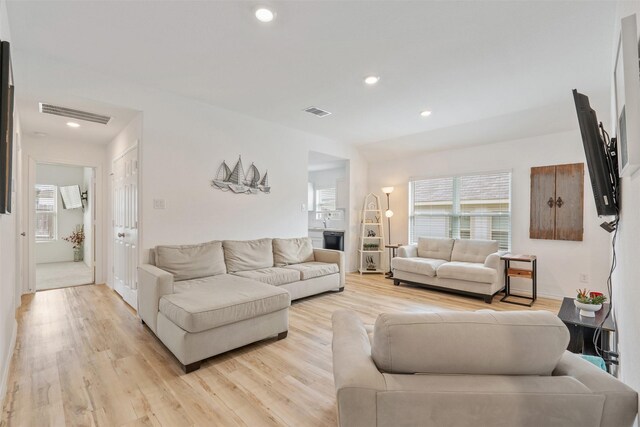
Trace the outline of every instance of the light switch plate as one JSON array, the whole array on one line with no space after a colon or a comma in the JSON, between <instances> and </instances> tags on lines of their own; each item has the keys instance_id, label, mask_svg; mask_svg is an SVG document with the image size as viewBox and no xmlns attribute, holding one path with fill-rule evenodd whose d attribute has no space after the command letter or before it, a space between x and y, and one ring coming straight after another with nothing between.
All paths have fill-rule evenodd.
<instances>
[{"instance_id":1,"label":"light switch plate","mask_svg":"<svg viewBox=\"0 0 640 427\"><path fill-rule=\"evenodd\" d=\"M165 209L165 200L163 199L154 199L153 201L153 205L154 209Z\"/></svg>"}]
</instances>

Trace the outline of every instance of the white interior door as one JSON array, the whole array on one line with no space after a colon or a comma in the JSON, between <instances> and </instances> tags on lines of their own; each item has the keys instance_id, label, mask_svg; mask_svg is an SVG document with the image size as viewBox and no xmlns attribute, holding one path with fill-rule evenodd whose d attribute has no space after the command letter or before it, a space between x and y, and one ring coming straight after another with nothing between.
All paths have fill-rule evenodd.
<instances>
[{"instance_id":1,"label":"white interior door","mask_svg":"<svg viewBox=\"0 0 640 427\"><path fill-rule=\"evenodd\" d=\"M113 272L115 289L132 308L137 308L137 276L138 254L138 160L137 147L129 150L113 162L113 244Z\"/></svg>"}]
</instances>

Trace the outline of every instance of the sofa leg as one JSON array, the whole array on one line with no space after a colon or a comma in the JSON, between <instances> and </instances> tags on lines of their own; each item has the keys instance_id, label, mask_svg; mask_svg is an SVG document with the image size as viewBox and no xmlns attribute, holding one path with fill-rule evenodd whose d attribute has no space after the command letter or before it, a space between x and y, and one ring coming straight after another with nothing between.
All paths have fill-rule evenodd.
<instances>
[{"instance_id":1,"label":"sofa leg","mask_svg":"<svg viewBox=\"0 0 640 427\"><path fill-rule=\"evenodd\" d=\"M484 302L488 304L491 304L493 299L493 295L489 295L484 297Z\"/></svg>"},{"instance_id":2,"label":"sofa leg","mask_svg":"<svg viewBox=\"0 0 640 427\"><path fill-rule=\"evenodd\" d=\"M400 285L400 281L399 280L395 280L394 278L393 283L395 286L399 286Z\"/></svg>"},{"instance_id":3,"label":"sofa leg","mask_svg":"<svg viewBox=\"0 0 640 427\"><path fill-rule=\"evenodd\" d=\"M345 288L344 286L340 288L335 292L343 292Z\"/></svg>"},{"instance_id":4,"label":"sofa leg","mask_svg":"<svg viewBox=\"0 0 640 427\"><path fill-rule=\"evenodd\" d=\"M146 325L145 321L141 318L140 320L142 325Z\"/></svg>"},{"instance_id":5,"label":"sofa leg","mask_svg":"<svg viewBox=\"0 0 640 427\"><path fill-rule=\"evenodd\" d=\"M197 370L199 369L201 365L201 361L196 361L198 362L190 363L192 364L183 365L183 369L186 374Z\"/></svg>"},{"instance_id":6,"label":"sofa leg","mask_svg":"<svg viewBox=\"0 0 640 427\"><path fill-rule=\"evenodd\" d=\"M282 332L278 334L277 339L278 340L280 340L286 338L288 334L288 330L283 332Z\"/></svg>"}]
</instances>

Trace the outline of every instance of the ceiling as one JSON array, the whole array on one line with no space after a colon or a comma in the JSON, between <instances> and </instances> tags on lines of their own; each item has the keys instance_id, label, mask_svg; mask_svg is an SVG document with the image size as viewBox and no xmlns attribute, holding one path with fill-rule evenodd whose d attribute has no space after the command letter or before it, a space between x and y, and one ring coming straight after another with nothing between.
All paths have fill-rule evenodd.
<instances>
[{"instance_id":1,"label":"ceiling","mask_svg":"<svg viewBox=\"0 0 640 427\"><path fill-rule=\"evenodd\" d=\"M609 107L608 100L616 2L601 1L269 1L278 17L270 24L259 23L252 14L259 1L166 1L162 2L116 1L8 1L14 60L19 79L21 53L54 59L200 100L210 104L349 144L366 145L364 151L383 153L399 148L403 152L489 142L577 128L570 90L575 87L589 95L602 118ZM28 93L29 81L24 81L26 99L19 99L19 108L26 110L24 123L31 124L30 108L40 95ZM321 119L301 111L312 105L334 113ZM376 74L382 78L376 86L363 85L363 77ZM419 117L424 108L434 111L430 118Z\"/></svg>"}]
</instances>

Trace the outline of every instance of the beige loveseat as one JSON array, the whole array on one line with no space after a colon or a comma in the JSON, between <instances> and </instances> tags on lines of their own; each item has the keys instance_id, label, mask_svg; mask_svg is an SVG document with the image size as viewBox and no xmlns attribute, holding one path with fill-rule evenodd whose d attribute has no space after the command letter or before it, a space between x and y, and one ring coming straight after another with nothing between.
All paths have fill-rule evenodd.
<instances>
[{"instance_id":1,"label":"beige loveseat","mask_svg":"<svg viewBox=\"0 0 640 427\"><path fill-rule=\"evenodd\" d=\"M569 338L569 331L553 313L538 311L500 312L485 310L477 312L450 312L407 314L381 314L372 328L366 328L354 312L342 310L333 314L333 365L340 427L460 426L577 427L625 427L633 424L638 408L638 394L612 376L574 354L565 351Z\"/></svg>"},{"instance_id":2,"label":"beige loveseat","mask_svg":"<svg viewBox=\"0 0 640 427\"><path fill-rule=\"evenodd\" d=\"M158 246L150 252L150 263L138 267L138 313L141 318L183 365L186 372L198 369L202 360L247 344L277 335L279 339L286 337L288 329L288 308L292 300L328 291L342 291L345 281L344 252L313 248L308 238L293 239L264 239L245 241L214 241L196 245L174 246Z\"/></svg>"},{"instance_id":3,"label":"beige loveseat","mask_svg":"<svg viewBox=\"0 0 640 427\"><path fill-rule=\"evenodd\" d=\"M493 296L504 288L504 264L499 257L505 252L498 252L498 242L491 240L480 240L419 237L418 243L400 247L397 256L392 259L391 265L393 273L394 284L398 285L402 282L439 289L444 289L464 294L483 298L487 303L491 303Z\"/></svg>"}]
</instances>

